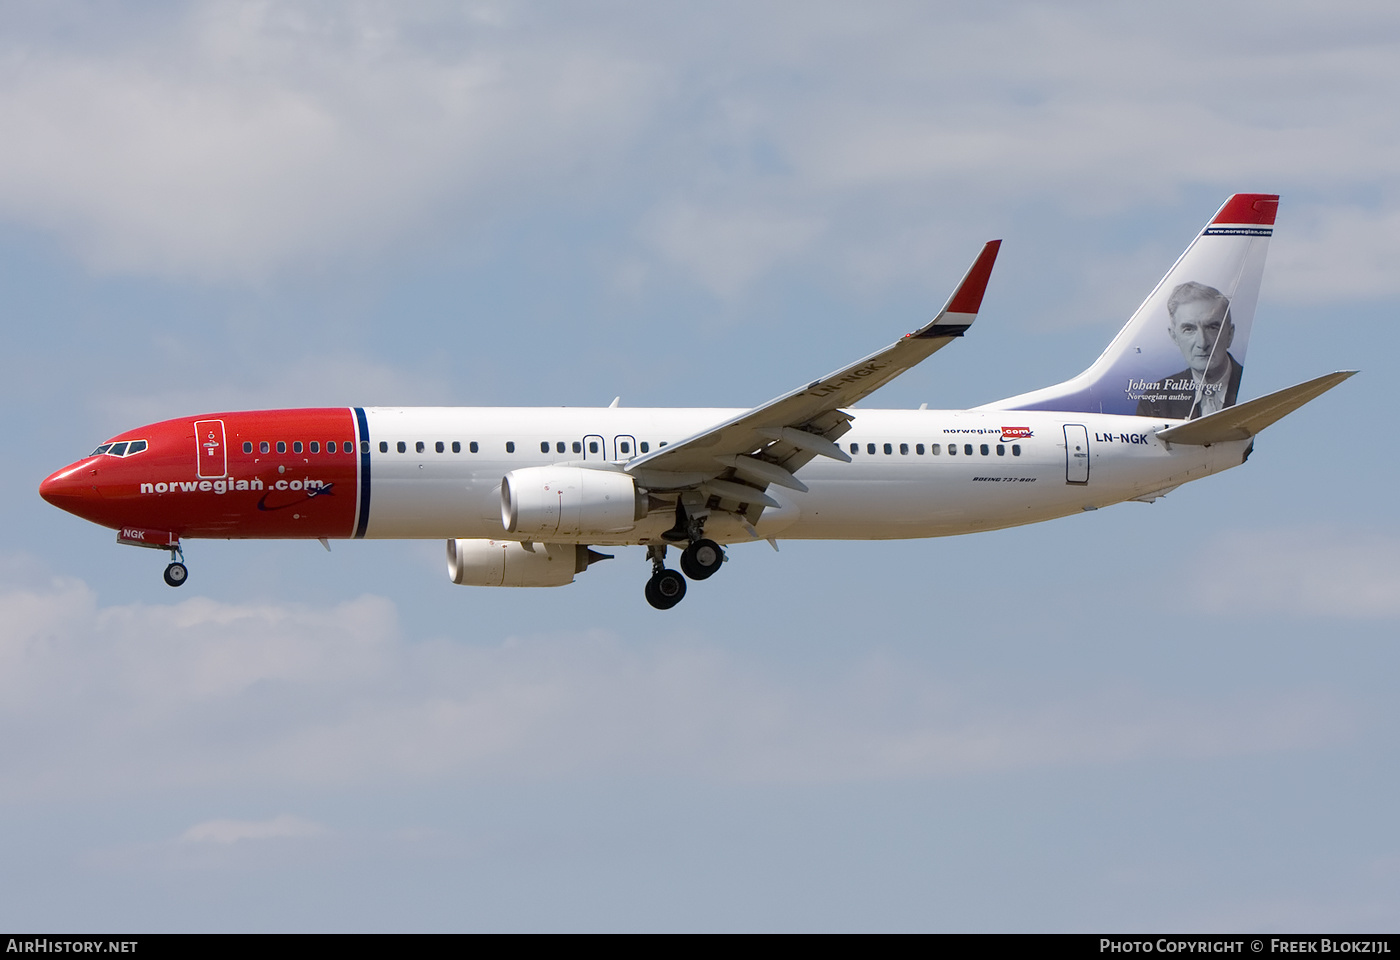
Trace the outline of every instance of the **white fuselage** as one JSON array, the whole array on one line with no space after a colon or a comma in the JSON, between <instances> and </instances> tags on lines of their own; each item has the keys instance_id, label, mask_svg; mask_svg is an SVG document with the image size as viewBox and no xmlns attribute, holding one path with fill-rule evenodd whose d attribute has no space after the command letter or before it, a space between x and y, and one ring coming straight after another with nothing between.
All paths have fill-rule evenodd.
<instances>
[{"instance_id":1,"label":"white fuselage","mask_svg":"<svg viewBox=\"0 0 1400 960\"><path fill-rule=\"evenodd\" d=\"M1159 442L1154 431L1174 422L1140 417L1021 411L855 410L851 430L839 439L840 449L851 452L850 464L819 456L797 472L808 493L770 485L766 491L780 506L765 509L755 527L760 537L790 539L890 539L947 536L1036 522L1154 494L1242 463L1250 440L1192 446ZM370 446L371 495L366 538L509 538L500 519L502 476L516 469L566 463L615 464L692 435L743 411L711 408L365 408ZM655 542L675 522L671 512L658 509L624 533L586 539L590 544L617 545ZM705 534L720 542L753 540L753 533L731 514L714 513Z\"/></svg>"}]
</instances>

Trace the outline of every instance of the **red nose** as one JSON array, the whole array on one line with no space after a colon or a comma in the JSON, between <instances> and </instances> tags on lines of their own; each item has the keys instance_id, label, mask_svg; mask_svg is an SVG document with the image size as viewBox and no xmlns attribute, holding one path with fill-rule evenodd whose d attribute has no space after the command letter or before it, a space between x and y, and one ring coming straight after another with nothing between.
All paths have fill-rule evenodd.
<instances>
[{"instance_id":1,"label":"red nose","mask_svg":"<svg viewBox=\"0 0 1400 960\"><path fill-rule=\"evenodd\" d=\"M96 483L95 469L89 467L82 461L59 470L42 481L39 488L40 496L52 505L81 516L84 512L83 506L101 498Z\"/></svg>"}]
</instances>

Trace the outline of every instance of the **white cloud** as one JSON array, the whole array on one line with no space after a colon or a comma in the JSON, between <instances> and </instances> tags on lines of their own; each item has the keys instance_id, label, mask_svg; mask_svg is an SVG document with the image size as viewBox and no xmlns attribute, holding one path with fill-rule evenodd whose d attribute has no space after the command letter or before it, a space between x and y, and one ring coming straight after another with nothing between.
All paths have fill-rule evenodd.
<instances>
[{"instance_id":1,"label":"white cloud","mask_svg":"<svg viewBox=\"0 0 1400 960\"><path fill-rule=\"evenodd\" d=\"M1348 530L1300 528L1280 531L1236 532L1216 539L1204 554L1213 560L1209 567L1201 566L1192 594L1213 609L1238 613L1257 611L1277 615L1295 614L1362 619L1386 619L1400 617L1400 538L1383 534Z\"/></svg>"},{"instance_id":2,"label":"white cloud","mask_svg":"<svg viewBox=\"0 0 1400 960\"><path fill-rule=\"evenodd\" d=\"M296 356L289 362L272 361L253 364L231 364L223 370L206 358L188 358L190 363L168 362L168 368L185 370L190 375L173 382L158 381L114 382L112 387L139 393L101 393L93 398L94 416L105 431L114 432L180 415L232 410L306 406L437 405L452 402L453 389L441 379L418 368L407 370L353 355L314 353L310 356ZM228 377L241 374L240 381L232 382Z\"/></svg>"},{"instance_id":3,"label":"white cloud","mask_svg":"<svg viewBox=\"0 0 1400 960\"><path fill-rule=\"evenodd\" d=\"M1188 4L1116 15L1106 8L1011 3L987 10L898 5L854 11L843 5L594 10L581 17L555 7L481 5L427 13L397 5L241 4L196 1L148 32L115 30L103 41L58 43L45 31L0 47L0 215L56 233L102 268L182 277L253 278L298 265L381 253L403 239L458 235L579 206L616 211L612 244L642 234L654 259L683 268L720 296L735 296L786 260L809 257L846 277L882 276L872 263L886 249L900 276L921 277L929 263L907 254L910 233L937 236L1033 202L1094 216L1128 216L1202 186L1377 198L1351 217L1341 205L1303 227L1311 263L1332 265L1344 249L1365 251L1350 290L1394 289L1381 266L1395 259L1394 198L1400 159L1394 12L1361 2L1330 12ZM1336 278L1320 266L1289 280L1316 295ZM88 11L86 30L101 33L101 15Z\"/></svg>"},{"instance_id":4,"label":"white cloud","mask_svg":"<svg viewBox=\"0 0 1400 960\"><path fill-rule=\"evenodd\" d=\"M317 838L327 835L329 831L324 825L288 814L283 814L270 819L259 821L225 819L209 820L192 826L181 835L180 840L189 843L209 843L226 845L252 840Z\"/></svg>"},{"instance_id":5,"label":"white cloud","mask_svg":"<svg viewBox=\"0 0 1400 960\"><path fill-rule=\"evenodd\" d=\"M1286 216L1271 256L1266 285L1271 296L1289 300L1331 304L1342 301L1388 297L1400 293L1400 272L1394 268L1400 257L1400 208L1365 208L1353 205L1313 206Z\"/></svg>"},{"instance_id":6,"label":"white cloud","mask_svg":"<svg viewBox=\"0 0 1400 960\"><path fill-rule=\"evenodd\" d=\"M1311 748L1348 734L1350 715L1324 695L1303 690L1220 705L1128 690L1057 691L1038 697L962 689L906 663L864 657L800 684L700 643L670 641L631 649L605 630L566 636L517 636L501 642L405 639L399 632L392 603L372 596L329 607L276 604L227 604L197 597L170 605L100 606L83 584L64 579L45 586L0 591L0 733L8 744L0 795L9 798L140 791L194 786L325 785L475 778L548 778L601 771L676 774L745 781L816 782L914 778L1170 757L1216 757ZM257 830L304 829L304 823L278 820L275 829L220 821L195 827L190 840L260 835Z\"/></svg>"},{"instance_id":7,"label":"white cloud","mask_svg":"<svg viewBox=\"0 0 1400 960\"><path fill-rule=\"evenodd\" d=\"M422 48L408 33L415 23L384 8L206 3L189 5L157 42L132 43L99 53L14 44L0 58L0 125L8 146L0 160L0 212L65 236L99 269L209 278L257 278L287 265L377 249L412 228L435 224L445 211L488 210L519 184L576 173L615 149L648 87L627 61L546 36L522 45L510 32L469 17L449 26L469 34L450 58Z\"/></svg>"},{"instance_id":8,"label":"white cloud","mask_svg":"<svg viewBox=\"0 0 1400 960\"><path fill-rule=\"evenodd\" d=\"M737 210L704 209L690 204L680 204L659 213L646 233L666 259L691 271L708 290L720 297L732 297L780 262L801 253L821 235L822 223L817 218L794 216L751 209Z\"/></svg>"}]
</instances>

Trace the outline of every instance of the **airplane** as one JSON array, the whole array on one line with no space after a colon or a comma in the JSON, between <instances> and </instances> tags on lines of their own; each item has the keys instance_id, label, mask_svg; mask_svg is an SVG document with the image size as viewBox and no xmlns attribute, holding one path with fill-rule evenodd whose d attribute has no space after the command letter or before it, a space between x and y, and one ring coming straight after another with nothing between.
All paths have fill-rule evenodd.
<instances>
[{"instance_id":1,"label":"airplane","mask_svg":"<svg viewBox=\"0 0 1400 960\"><path fill-rule=\"evenodd\" d=\"M315 539L445 538L450 582L478 586L545 587L567 585L594 562L612 557L593 548L644 545L651 569L644 596L655 609L671 609L686 595L687 580L704 581L721 570L732 544L787 539L889 539L951 536L1038 522L1128 501L1153 501L1183 484L1244 463L1259 431L1356 373L1342 370L1242 403L1237 398L1278 196L1236 193L1223 204L1093 364L1079 375L1056 385L964 410L852 409L853 405L967 333L978 315L1001 241L987 242L942 310L929 322L881 350L751 409L582 408L349 407L213 413L158 422L120 433L41 482L40 494L50 504L117 531L117 543L170 551L164 579L172 587L187 581L183 542L201 538ZM666 565L672 547L679 549L679 572Z\"/></svg>"}]
</instances>

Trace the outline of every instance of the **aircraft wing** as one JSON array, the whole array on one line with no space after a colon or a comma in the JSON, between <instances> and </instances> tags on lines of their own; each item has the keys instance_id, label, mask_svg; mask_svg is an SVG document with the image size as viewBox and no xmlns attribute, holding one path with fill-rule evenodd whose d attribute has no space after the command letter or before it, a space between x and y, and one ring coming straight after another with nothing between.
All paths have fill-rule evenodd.
<instances>
[{"instance_id":1,"label":"aircraft wing","mask_svg":"<svg viewBox=\"0 0 1400 960\"><path fill-rule=\"evenodd\" d=\"M867 396L963 334L976 318L1001 242L987 242L949 301L932 321L884 349L704 431L628 462L624 469L643 486L656 490L677 490L701 486L722 500L759 505L775 505L762 491L771 483L804 491L806 487L791 474L819 454L848 462L851 458L833 442L848 431L852 415L842 410Z\"/></svg>"}]
</instances>

